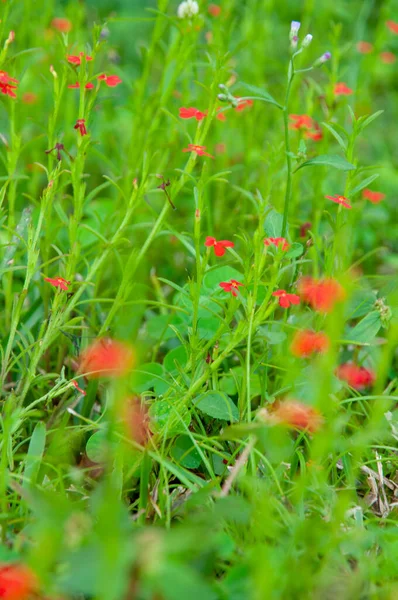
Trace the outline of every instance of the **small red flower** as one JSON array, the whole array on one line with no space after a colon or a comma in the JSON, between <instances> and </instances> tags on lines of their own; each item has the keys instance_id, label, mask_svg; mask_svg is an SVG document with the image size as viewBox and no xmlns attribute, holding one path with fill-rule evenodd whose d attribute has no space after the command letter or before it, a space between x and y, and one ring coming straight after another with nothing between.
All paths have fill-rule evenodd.
<instances>
[{"instance_id":1,"label":"small red flower","mask_svg":"<svg viewBox=\"0 0 398 600\"><path fill-rule=\"evenodd\" d=\"M245 285L233 279L232 279L228 282L222 282L218 285L222 287L225 292L231 292L234 297L238 295L237 291L239 287L239 286L243 286Z\"/></svg>"},{"instance_id":2,"label":"small red flower","mask_svg":"<svg viewBox=\"0 0 398 600\"><path fill-rule=\"evenodd\" d=\"M207 156L213 159L214 159L214 156L206 152L206 147L204 146L189 144L188 147L183 149L182 152L194 152L199 156Z\"/></svg>"},{"instance_id":3,"label":"small red flower","mask_svg":"<svg viewBox=\"0 0 398 600\"><path fill-rule=\"evenodd\" d=\"M216 114L216 119L223 122L226 121L226 116L224 112L221 111L223 110L218 109L218 112Z\"/></svg>"},{"instance_id":4,"label":"small red flower","mask_svg":"<svg viewBox=\"0 0 398 600\"><path fill-rule=\"evenodd\" d=\"M288 399L276 403L275 407L270 415L270 420L300 430L306 430L312 433L318 430L324 421L319 411L297 400Z\"/></svg>"},{"instance_id":5,"label":"small red flower","mask_svg":"<svg viewBox=\"0 0 398 600\"><path fill-rule=\"evenodd\" d=\"M64 291L68 291L69 287L70 283L72 282L68 281L61 277L53 278L49 278L45 277L44 280L49 283L55 288L59 288Z\"/></svg>"},{"instance_id":6,"label":"small red flower","mask_svg":"<svg viewBox=\"0 0 398 600\"><path fill-rule=\"evenodd\" d=\"M264 245L266 246L275 245L278 249L280 248L284 251L288 250L289 246L289 244L285 238L281 237L276 238L270 237L265 239L264 240Z\"/></svg>"},{"instance_id":7,"label":"small red flower","mask_svg":"<svg viewBox=\"0 0 398 600\"><path fill-rule=\"evenodd\" d=\"M362 197L365 199L369 200L371 203L376 204L380 203L381 201L385 199L386 195L384 193L380 192L376 192L369 189L365 189L362 193Z\"/></svg>"},{"instance_id":8,"label":"small red flower","mask_svg":"<svg viewBox=\"0 0 398 600\"><path fill-rule=\"evenodd\" d=\"M329 347L329 339L327 335L321 332L316 332L309 330L300 330L294 336L290 348L293 355L297 357L308 357L316 353L323 353L327 351Z\"/></svg>"},{"instance_id":9,"label":"small red flower","mask_svg":"<svg viewBox=\"0 0 398 600\"><path fill-rule=\"evenodd\" d=\"M10 77L7 72L0 70L0 93L10 96L12 98L16 98L16 95L14 91L17 87L19 81L15 79Z\"/></svg>"},{"instance_id":10,"label":"small red flower","mask_svg":"<svg viewBox=\"0 0 398 600\"><path fill-rule=\"evenodd\" d=\"M207 112L203 112L193 107L188 108L182 107L179 110L179 114L180 118L187 119L196 118L197 122L202 120L207 116Z\"/></svg>"},{"instance_id":11,"label":"small red flower","mask_svg":"<svg viewBox=\"0 0 398 600\"><path fill-rule=\"evenodd\" d=\"M253 105L253 100L247 99L242 99L238 97L236 97L237 102L238 100L238 104L235 108L236 112L241 112L250 107Z\"/></svg>"},{"instance_id":12,"label":"small red flower","mask_svg":"<svg viewBox=\"0 0 398 600\"><path fill-rule=\"evenodd\" d=\"M289 129L299 130L303 129L307 130L312 129L313 125L313 121L311 117L307 115L292 114L288 117L292 121L289 125Z\"/></svg>"},{"instance_id":13,"label":"small red flower","mask_svg":"<svg viewBox=\"0 0 398 600\"><path fill-rule=\"evenodd\" d=\"M80 392L82 395L86 396L86 391L81 388L80 388L78 383L77 380L71 380L72 385L76 388L76 390Z\"/></svg>"},{"instance_id":14,"label":"small red flower","mask_svg":"<svg viewBox=\"0 0 398 600\"><path fill-rule=\"evenodd\" d=\"M353 94L353 90L347 86L344 82L341 82L334 85L334 94L335 96L346 95L351 95Z\"/></svg>"},{"instance_id":15,"label":"small red flower","mask_svg":"<svg viewBox=\"0 0 398 600\"><path fill-rule=\"evenodd\" d=\"M323 139L323 134L321 129L318 124L314 121L314 129L310 131L305 131L304 133L304 137L308 139L312 139L314 141L319 141Z\"/></svg>"},{"instance_id":16,"label":"small red flower","mask_svg":"<svg viewBox=\"0 0 398 600\"><path fill-rule=\"evenodd\" d=\"M34 104L37 102L38 98L37 94L36 94L32 92L26 92L22 97L22 102L29 105Z\"/></svg>"},{"instance_id":17,"label":"small red flower","mask_svg":"<svg viewBox=\"0 0 398 600\"><path fill-rule=\"evenodd\" d=\"M104 74L103 74L98 77L99 82L100 81L104 81L107 86L110 87L115 87L123 82L122 81L117 75L110 75L108 76Z\"/></svg>"},{"instance_id":18,"label":"small red flower","mask_svg":"<svg viewBox=\"0 0 398 600\"><path fill-rule=\"evenodd\" d=\"M75 124L74 129L79 130L81 135L82 136L87 135L87 131L85 123L85 119L78 119Z\"/></svg>"},{"instance_id":19,"label":"small red flower","mask_svg":"<svg viewBox=\"0 0 398 600\"><path fill-rule=\"evenodd\" d=\"M210 15L214 17L218 17L221 13L221 7L215 4L210 4L208 7L208 11Z\"/></svg>"},{"instance_id":20,"label":"small red flower","mask_svg":"<svg viewBox=\"0 0 398 600\"><path fill-rule=\"evenodd\" d=\"M23 565L13 564L2 564L0 567L0 598L7 600L28 600L37 589L38 583L34 573L27 567Z\"/></svg>"},{"instance_id":21,"label":"small red flower","mask_svg":"<svg viewBox=\"0 0 398 600\"><path fill-rule=\"evenodd\" d=\"M224 240L217 241L216 238L208 236L205 241L205 246L208 247L212 247L214 248L214 252L217 257L223 257L226 251L225 249L230 247L234 247L234 243L232 241Z\"/></svg>"},{"instance_id":22,"label":"small red flower","mask_svg":"<svg viewBox=\"0 0 398 600\"><path fill-rule=\"evenodd\" d=\"M79 372L86 375L88 379L97 379L103 377L119 377L128 374L135 362L134 354L131 348L127 344L107 338L97 339L86 350L81 353L79 360Z\"/></svg>"},{"instance_id":23,"label":"small red flower","mask_svg":"<svg viewBox=\"0 0 398 600\"><path fill-rule=\"evenodd\" d=\"M396 34L398 34L398 23L391 20L388 20L386 23L387 28L393 33Z\"/></svg>"},{"instance_id":24,"label":"small red flower","mask_svg":"<svg viewBox=\"0 0 398 600\"><path fill-rule=\"evenodd\" d=\"M362 54L368 54L372 52L373 50L373 44L370 43L365 41L359 41L356 46L358 52L359 52Z\"/></svg>"},{"instance_id":25,"label":"small red flower","mask_svg":"<svg viewBox=\"0 0 398 600\"><path fill-rule=\"evenodd\" d=\"M58 30L59 31L64 33L68 33L72 28L72 24L70 20L66 18L54 18L51 22L51 27Z\"/></svg>"},{"instance_id":26,"label":"small red flower","mask_svg":"<svg viewBox=\"0 0 398 600\"><path fill-rule=\"evenodd\" d=\"M325 313L329 312L333 309L336 302L342 301L345 297L345 292L341 285L335 280L331 278L317 280L310 277L303 277L300 281L298 287L302 300L310 304L314 310Z\"/></svg>"},{"instance_id":27,"label":"small red flower","mask_svg":"<svg viewBox=\"0 0 398 600\"><path fill-rule=\"evenodd\" d=\"M380 57L381 61L385 64L394 64L396 60L396 57L394 53L386 51L387 52L384 52L380 53Z\"/></svg>"},{"instance_id":28,"label":"small red flower","mask_svg":"<svg viewBox=\"0 0 398 600\"><path fill-rule=\"evenodd\" d=\"M349 386L359 390L363 389L373 384L375 377L374 373L370 370L364 367L356 365L353 363L344 363L337 368L336 373L337 377L342 380L347 382Z\"/></svg>"},{"instance_id":29,"label":"small red flower","mask_svg":"<svg viewBox=\"0 0 398 600\"><path fill-rule=\"evenodd\" d=\"M143 405L139 397L127 398L123 407L123 420L127 430L127 433L133 441L140 445L144 445L147 443L151 436L149 415L145 405Z\"/></svg>"},{"instance_id":30,"label":"small red flower","mask_svg":"<svg viewBox=\"0 0 398 600\"><path fill-rule=\"evenodd\" d=\"M312 227L312 223L310 222L304 222L300 227L300 234L299 232L300 238L305 238L307 234L307 231L311 229Z\"/></svg>"},{"instance_id":31,"label":"small red flower","mask_svg":"<svg viewBox=\"0 0 398 600\"><path fill-rule=\"evenodd\" d=\"M300 297L297 295L288 293L284 290L278 290L274 292L273 292L272 296L275 297L279 298L279 305L283 308L289 308L292 304L297 306L300 302Z\"/></svg>"},{"instance_id":32,"label":"small red flower","mask_svg":"<svg viewBox=\"0 0 398 600\"><path fill-rule=\"evenodd\" d=\"M74 84L73 84L66 86L70 89L79 89L80 87L79 81ZM85 89L94 89L94 87L95 87L93 83L90 82L85 85Z\"/></svg>"},{"instance_id":33,"label":"small red flower","mask_svg":"<svg viewBox=\"0 0 398 600\"><path fill-rule=\"evenodd\" d=\"M331 200L336 203L341 205L348 209L350 209L353 207L349 204L348 199L341 195L335 195L333 196L324 196L328 199Z\"/></svg>"},{"instance_id":34,"label":"small red flower","mask_svg":"<svg viewBox=\"0 0 398 600\"><path fill-rule=\"evenodd\" d=\"M71 64L75 65L76 66L80 66L84 53L80 51L79 55L67 55L67 61ZM91 61L94 59L90 56L86 55L85 58L86 61Z\"/></svg>"}]
</instances>

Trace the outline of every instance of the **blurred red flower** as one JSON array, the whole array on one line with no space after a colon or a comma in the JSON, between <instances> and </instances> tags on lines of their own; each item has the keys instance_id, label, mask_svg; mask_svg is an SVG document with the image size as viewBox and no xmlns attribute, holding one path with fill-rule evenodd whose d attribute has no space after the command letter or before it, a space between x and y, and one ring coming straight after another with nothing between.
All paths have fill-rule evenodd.
<instances>
[{"instance_id":1,"label":"blurred red flower","mask_svg":"<svg viewBox=\"0 0 398 600\"><path fill-rule=\"evenodd\" d=\"M74 84L73 84L66 86L70 89L79 89L80 87L79 81ZM95 87L93 83L90 82L85 85L85 89L92 89Z\"/></svg>"},{"instance_id":2,"label":"blurred red flower","mask_svg":"<svg viewBox=\"0 0 398 600\"><path fill-rule=\"evenodd\" d=\"M339 82L341 83L336 83L334 87L334 92L335 96L345 95L349 95L353 94L353 90L347 86L344 82Z\"/></svg>"},{"instance_id":3,"label":"blurred red flower","mask_svg":"<svg viewBox=\"0 0 398 600\"><path fill-rule=\"evenodd\" d=\"M38 98L37 94L36 94L32 92L27 92L23 94L22 99L22 103L30 105L30 104L34 104L37 102Z\"/></svg>"},{"instance_id":4,"label":"blurred red flower","mask_svg":"<svg viewBox=\"0 0 398 600\"><path fill-rule=\"evenodd\" d=\"M87 131L85 123L85 119L78 119L75 124L74 129L79 130L81 135L82 136L87 135Z\"/></svg>"},{"instance_id":5,"label":"blurred red flower","mask_svg":"<svg viewBox=\"0 0 398 600\"><path fill-rule=\"evenodd\" d=\"M326 313L331 311L334 307L335 303L342 301L345 297L345 292L341 285L335 280L331 278L322 279L318 280L311 277L303 277L299 282L298 287L302 300L308 303L317 311Z\"/></svg>"},{"instance_id":6,"label":"blurred red flower","mask_svg":"<svg viewBox=\"0 0 398 600\"><path fill-rule=\"evenodd\" d=\"M297 357L308 357L315 353L322 353L327 351L329 347L329 339L327 335L321 332L316 332L309 330L299 330L294 336L290 348L293 355Z\"/></svg>"},{"instance_id":7,"label":"blurred red flower","mask_svg":"<svg viewBox=\"0 0 398 600\"><path fill-rule=\"evenodd\" d=\"M188 108L182 107L179 110L179 117L185 119L186 119L196 118L197 122L202 120L207 116L207 112L203 112L193 107Z\"/></svg>"},{"instance_id":8,"label":"blurred red flower","mask_svg":"<svg viewBox=\"0 0 398 600\"><path fill-rule=\"evenodd\" d=\"M10 77L7 72L0 70L0 93L10 96L12 98L16 98L16 95L14 91L17 87L19 81L15 79Z\"/></svg>"},{"instance_id":9,"label":"blurred red flower","mask_svg":"<svg viewBox=\"0 0 398 600\"><path fill-rule=\"evenodd\" d=\"M270 415L271 419L277 422L299 430L306 430L313 433L319 429L323 423L323 419L319 411L297 400L289 399L288 399L275 403L275 407Z\"/></svg>"},{"instance_id":10,"label":"blurred red flower","mask_svg":"<svg viewBox=\"0 0 398 600\"><path fill-rule=\"evenodd\" d=\"M210 15L214 17L218 17L221 13L221 9L222 10L220 6L215 4L210 4L208 7L208 11Z\"/></svg>"},{"instance_id":11,"label":"blurred red flower","mask_svg":"<svg viewBox=\"0 0 398 600\"><path fill-rule=\"evenodd\" d=\"M363 189L362 196L363 198L368 200L372 203L377 204L384 200L386 196L384 193L380 192L373 191L369 189L365 189L364 191Z\"/></svg>"},{"instance_id":12,"label":"blurred red flower","mask_svg":"<svg viewBox=\"0 0 398 600\"><path fill-rule=\"evenodd\" d=\"M323 136L322 130L321 129L318 124L314 121L314 126L313 130L304 132L304 137L308 139L312 139L314 141L318 141L322 140Z\"/></svg>"},{"instance_id":13,"label":"blurred red flower","mask_svg":"<svg viewBox=\"0 0 398 600\"><path fill-rule=\"evenodd\" d=\"M296 305L300 304L300 297L297 295L288 293L284 290L278 290L274 292L273 292L272 296L275 297L279 298L279 305L284 308L289 308L291 304Z\"/></svg>"},{"instance_id":14,"label":"blurred red flower","mask_svg":"<svg viewBox=\"0 0 398 600\"><path fill-rule=\"evenodd\" d=\"M110 75L108 76L104 74L103 74L98 77L99 82L100 81L104 81L107 86L110 87L115 87L123 82L122 81L117 75Z\"/></svg>"},{"instance_id":15,"label":"blurred red flower","mask_svg":"<svg viewBox=\"0 0 398 600\"><path fill-rule=\"evenodd\" d=\"M359 41L356 46L358 52L359 52L362 54L368 54L372 52L373 50L373 44L370 43L365 41Z\"/></svg>"},{"instance_id":16,"label":"blurred red flower","mask_svg":"<svg viewBox=\"0 0 398 600\"><path fill-rule=\"evenodd\" d=\"M395 53L387 51L385 52L380 53L380 57L381 61L385 64L391 64L395 63L396 59Z\"/></svg>"},{"instance_id":17,"label":"blurred red flower","mask_svg":"<svg viewBox=\"0 0 398 600\"><path fill-rule=\"evenodd\" d=\"M125 343L113 340L109 338L100 338L92 343L89 347L80 354L79 361L79 372L86 375L87 379L97 379L103 377L119 377L128 374L134 365L135 361L135 357L132 348Z\"/></svg>"},{"instance_id":18,"label":"blurred red flower","mask_svg":"<svg viewBox=\"0 0 398 600\"><path fill-rule=\"evenodd\" d=\"M297 130L304 129L308 130L313 128L313 120L310 116L303 114L304 115L294 114L289 114L289 118L291 121L288 128Z\"/></svg>"},{"instance_id":19,"label":"blurred red flower","mask_svg":"<svg viewBox=\"0 0 398 600\"><path fill-rule=\"evenodd\" d=\"M331 200L336 203L341 205L348 209L350 209L353 207L349 204L348 199L341 195L335 195L333 196L324 196L328 199Z\"/></svg>"},{"instance_id":20,"label":"blurred red flower","mask_svg":"<svg viewBox=\"0 0 398 600\"><path fill-rule=\"evenodd\" d=\"M391 32L397 34L398 34L398 22L395 22L391 20L386 21L386 25Z\"/></svg>"},{"instance_id":21,"label":"blurred red flower","mask_svg":"<svg viewBox=\"0 0 398 600\"><path fill-rule=\"evenodd\" d=\"M207 156L213 159L214 159L214 156L206 152L206 147L204 146L189 144L188 147L183 149L182 152L194 152L199 156Z\"/></svg>"},{"instance_id":22,"label":"blurred red flower","mask_svg":"<svg viewBox=\"0 0 398 600\"><path fill-rule=\"evenodd\" d=\"M67 59L69 63L74 65L76 66L80 66L82 58L84 55L83 51L78 54L80 55L67 55ZM94 59L90 56L86 55L85 58L86 61L91 61Z\"/></svg>"},{"instance_id":23,"label":"blurred red flower","mask_svg":"<svg viewBox=\"0 0 398 600\"><path fill-rule=\"evenodd\" d=\"M232 279L228 282L222 282L218 285L222 287L225 292L231 292L234 297L238 295L237 291L239 287L239 286L243 286L245 285L233 279Z\"/></svg>"},{"instance_id":24,"label":"blurred red flower","mask_svg":"<svg viewBox=\"0 0 398 600\"><path fill-rule=\"evenodd\" d=\"M0 598L7 600L28 600L38 587L38 583L35 575L29 568L23 565L13 564L2 564L0 567Z\"/></svg>"},{"instance_id":25,"label":"blurred red flower","mask_svg":"<svg viewBox=\"0 0 398 600\"><path fill-rule=\"evenodd\" d=\"M358 390L360 390L372 385L375 379L374 373L370 370L364 367L356 365L353 363L345 363L336 368L336 374L338 378L348 383L348 385Z\"/></svg>"},{"instance_id":26,"label":"blurred red flower","mask_svg":"<svg viewBox=\"0 0 398 600\"><path fill-rule=\"evenodd\" d=\"M312 225L312 223L310 222L304 222L300 227L300 234L299 232L300 238L305 238L307 234L307 231L311 229Z\"/></svg>"},{"instance_id":27,"label":"blurred red flower","mask_svg":"<svg viewBox=\"0 0 398 600\"><path fill-rule=\"evenodd\" d=\"M213 247L215 255L219 257L224 256L224 255L226 251L225 249L230 247L234 247L234 243L232 241L224 240L217 241L216 238L208 236L205 241L205 246L208 247Z\"/></svg>"},{"instance_id":28,"label":"blurred red flower","mask_svg":"<svg viewBox=\"0 0 398 600\"><path fill-rule=\"evenodd\" d=\"M289 246L289 244L285 238L281 237L273 238L274 237L270 237L265 239L264 240L264 245L266 246L275 245L279 250L280 246L283 251L284 251L288 250Z\"/></svg>"},{"instance_id":29,"label":"blurred red flower","mask_svg":"<svg viewBox=\"0 0 398 600\"><path fill-rule=\"evenodd\" d=\"M150 421L147 409L142 403L140 397L133 397L127 399L124 405L124 412L123 419L127 429L128 434L134 442L144 446L151 436L150 425Z\"/></svg>"},{"instance_id":30,"label":"blurred red flower","mask_svg":"<svg viewBox=\"0 0 398 600\"><path fill-rule=\"evenodd\" d=\"M253 104L253 100L249 99L242 99L238 97L236 97L237 102L238 100L238 104L235 108L235 109L237 112L241 112L247 108L251 107Z\"/></svg>"},{"instance_id":31,"label":"blurred red flower","mask_svg":"<svg viewBox=\"0 0 398 600\"><path fill-rule=\"evenodd\" d=\"M70 20L66 18L54 18L51 22L51 27L58 30L59 31L65 33L69 32L72 28L72 24Z\"/></svg>"},{"instance_id":32,"label":"blurred red flower","mask_svg":"<svg viewBox=\"0 0 398 600\"><path fill-rule=\"evenodd\" d=\"M61 277L53 278L49 278L45 277L44 280L49 283L54 287L59 288L64 291L68 291L69 287L69 286L72 282L68 281Z\"/></svg>"}]
</instances>

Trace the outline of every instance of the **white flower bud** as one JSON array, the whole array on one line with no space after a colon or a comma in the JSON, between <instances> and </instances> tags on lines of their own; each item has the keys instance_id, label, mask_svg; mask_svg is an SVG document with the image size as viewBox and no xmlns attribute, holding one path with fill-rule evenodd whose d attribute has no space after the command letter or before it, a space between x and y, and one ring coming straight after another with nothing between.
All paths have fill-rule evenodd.
<instances>
[{"instance_id":1,"label":"white flower bud","mask_svg":"<svg viewBox=\"0 0 398 600\"><path fill-rule=\"evenodd\" d=\"M177 12L177 16L182 19L190 18L198 14L199 10L199 6L196 0L184 0L178 7Z\"/></svg>"},{"instance_id":2,"label":"white flower bud","mask_svg":"<svg viewBox=\"0 0 398 600\"><path fill-rule=\"evenodd\" d=\"M310 34L307 34L303 40L302 45L302 47L308 47L310 44L313 38L314 37Z\"/></svg>"}]
</instances>

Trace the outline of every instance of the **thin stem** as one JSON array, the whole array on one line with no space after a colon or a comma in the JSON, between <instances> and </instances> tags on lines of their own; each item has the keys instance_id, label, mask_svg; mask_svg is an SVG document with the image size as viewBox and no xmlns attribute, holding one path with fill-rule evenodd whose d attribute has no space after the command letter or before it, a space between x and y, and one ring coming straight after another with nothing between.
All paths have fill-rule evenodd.
<instances>
[{"instance_id":1,"label":"thin stem","mask_svg":"<svg viewBox=\"0 0 398 600\"><path fill-rule=\"evenodd\" d=\"M289 112L289 102L291 87L295 73L294 69L293 56L289 64L288 77L288 81L283 112L284 123L285 145L287 172L287 181L286 186L284 207L282 229L281 237L285 237L287 228L287 221L290 201L291 197L292 181L292 161L290 151L290 145L288 124Z\"/></svg>"}]
</instances>

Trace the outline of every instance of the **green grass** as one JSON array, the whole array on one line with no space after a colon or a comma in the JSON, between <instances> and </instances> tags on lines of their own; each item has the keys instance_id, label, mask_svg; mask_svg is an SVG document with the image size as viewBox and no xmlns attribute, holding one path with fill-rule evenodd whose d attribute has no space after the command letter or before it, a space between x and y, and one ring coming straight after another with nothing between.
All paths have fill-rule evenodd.
<instances>
[{"instance_id":1,"label":"green grass","mask_svg":"<svg viewBox=\"0 0 398 600\"><path fill-rule=\"evenodd\" d=\"M1 334L0 505L0 596L10 600L38 597L54 600L135 600L392 599L398 596L397 554L398 461L397 358L398 325L396 169L397 65L383 62L381 52L397 53L398 37L385 22L397 20L397 1L223 0L220 15L212 16L203 0L196 18L177 19L178 2L8 0L0 5L0 69L18 81L15 99L0 93L0 330ZM87 348L103 337L122 342L134 351L134 361L118 376L89 377L96 367L85 360ZM345 292L326 314L302 296L299 304L283 309L273 295L278 288L299 296L305 276L337 280ZM2 593L4 565L25 564L37 577L36 595ZM327 335L328 351L307 357L295 356L290 347L297 332L309 329ZM372 384L354 388L336 374L338 366L350 362L375 373ZM277 416L291 398L321 420L311 429ZM320 141L292 128L292 115L309 115L323 133ZM235 242L221 257L204 244L207 236ZM291 20L301 21L297 51L293 56L288 34ZM180 107L195 107L207 115L201 120L179 118ZM70 19L72 30L64 35L51 24L54 17ZM123 83L111 88L96 78L103 73L119 76ZM214 158L181 152L191 144L203 146ZM81 52L93 58L76 67L65 59ZM362 196L366 188L386 196L377 205ZM218 285L232 280L243 283L235 296ZM265 246L263 239L285 237L290 247ZM334 86L343 81L354 93L337 97ZM324 197L337 195L347 197L351 210ZM67 291L51 285L45 278L70 281ZM357 51L359 40L374 44L369 55ZM74 129L77 119L85 119L88 136ZM236 111L237 97L253 103ZM300 42L311 32L312 43L303 49ZM326 51L332 59L318 64Z\"/></svg>"}]
</instances>

